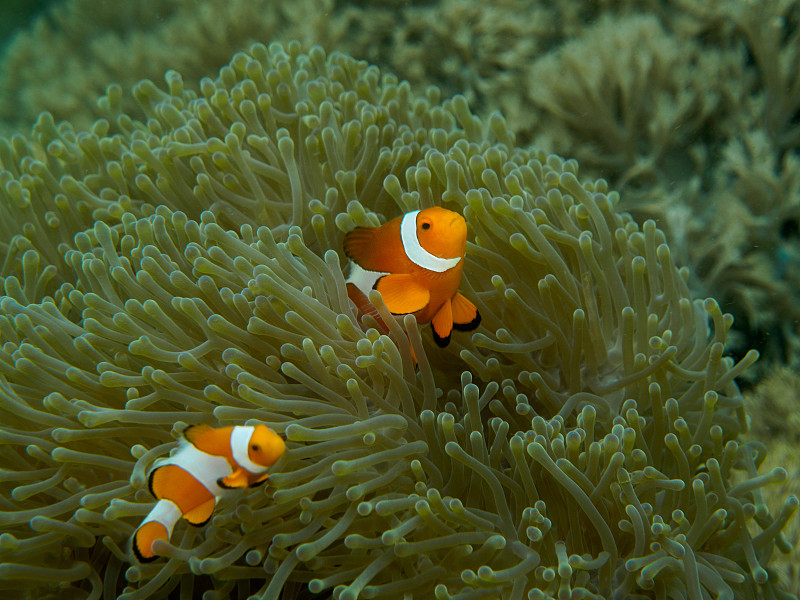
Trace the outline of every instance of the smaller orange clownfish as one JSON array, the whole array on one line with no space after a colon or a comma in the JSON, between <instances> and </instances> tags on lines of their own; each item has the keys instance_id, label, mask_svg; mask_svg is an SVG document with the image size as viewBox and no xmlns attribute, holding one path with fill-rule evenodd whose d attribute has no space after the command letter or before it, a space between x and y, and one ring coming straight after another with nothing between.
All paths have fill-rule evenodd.
<instances>
[{"instance_id":1,"label":"smaller orange clownfish","mask_svg":"<svg viewBox=\"0 0 800 600\"><path fill-rule=\"evenodd\" d=\"M350 274L346 281L348 296L362 314L375 314L367 298L368 291L375 289L380 292L384 303L390 312L397 315L414 314L419 323L431 323L434 340L438 346L445 347L449 343L452 330L471 331L480 325L480 315L475 305L458 292L463 270L467 231L466 221L460 214L440 207L432 207L406 213L378 227L359 227L347 233L344 239L344 252L351 261Z\"/></svg>"},{"instance_id":2,"label":"smaller orange clownfish","mask_svg":"<svg viewBox=\"0 0 800 600\"><path fill-rule=\"evenodd\" d=\"M266 426L260 424L255 426L229 426L217 428L206 425L190 426L185 430L177 450L170 457L156 460L148 480L150 492L158 501L133 535L132 550L139 562L149 562L158 558L151 546L156 539L168 541L174 527L181 516L192 525L201 526L208 522L219 498L229 489L258 486L267 480L267 471L285 452L285 441Z\"/></svg>"}]
</instances>

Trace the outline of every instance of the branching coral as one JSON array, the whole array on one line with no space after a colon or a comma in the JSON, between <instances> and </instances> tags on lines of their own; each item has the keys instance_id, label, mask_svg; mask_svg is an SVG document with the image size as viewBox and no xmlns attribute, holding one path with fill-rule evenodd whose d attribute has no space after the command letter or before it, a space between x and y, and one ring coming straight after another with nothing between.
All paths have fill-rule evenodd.
<instances>
[{"instance_id":1,"label":"branching coral","mask_svg":"<svg viewBox=\"0 0 800 600\"><path fill-rule=\"evenodd\" d=\"M751 55L756 64L761 86L755 101L765 128L778 147L783 149L796 148L800 145L800 123L797 116L800 111L800 33L800 8L797 3L784 0L768 0L764 2L747 2L735 5L731 11L734 21L746 37Z\"/></svg>"},{"instance_id":2,"label":"branching coral","mask_svg":"<svg viewBox=\"0 0 800 600\"><path fill-rule=\"evenodd\" d=\"M775 147L764 130L756 129L731 142L724 148L712 190L704 200L709 203L711 211L726 211L730 218L714 221L710 229L700 230L700 222L693 224L689 234L693 242L692 256L704 290L716 290L720 301L739 318L739 327L760 343L768 357L765 366L781 361L794 366L800 361L794 323L799 317L796 297L800 276L797 269L797 241L800 229L800 158L796 151L782 152Z\"/></svg>"},{"instance_id":3,"label":"branching coral","mask_svg":"<svg viewBox=\"0 0 800 600\"><path fill-rule=\"evenodd\" d=\"M187 83L194 87L200 78L226 64L233 53L260 39L273 39L283 32L290 31L292 38L323 44L329 39L331 25L325 16L333 4L325 0L307 0L291 3L277 3L264 0L229 1L215 0L141 0L135 4L95 2L91 0L66 0L55 5L28 31L21 32L8 49L0 65L0 119L25 129L36 120L41 111L49 111L57 121L64 119L86 128L98 116L93 102L111 81L128 89L144 77L158 77L169 68L180 70ZM125 111L135 115L139 105L125 96Z\"/></svg>"},{"instance_id":4,"label":"branching coral","mask_svg":"<svg viewBox=\"0 0 800 600\"><path fill-rule=\"evenodd\" d=\"M560 25L565 16L553 14L554 8L520 0L505 0L487 5L465 0L434 2L336 3L329 0L306 0L282 4L265 0L207 0L199 4L193 0L143 0L134 8L116 4L100 5L90 0L65 0L28 31L22 32L0 62L0 120L25 129L44 111L86 127L97 117L93 101L112 80L126 88L143 78L159 77L168 68L180 71L188 85L194 87L200 77L223 66L232 53L257 40L298 40L347 51L352 55L390 68L422 89L434 82L448 93L462 93L488 113L501 108L518 129L530 127L532 114L526 107L528 99L520 82L540 48L563 36ZM126 99L125 112L135 115L139 105Z\"/></svg>"},{"instance_id":5,"label":"branching coral","mask_svg":"<svg viewBox=\"0 0 800 600\"><path fill-rule=\"evenodd\" d=\"M692 171L692 163L686 163L686 149L697 140L697 133L724 109L723 99L733 66L730 57L668 33L654 16L604 17L579 38L540 58L532 66L532 76L528 79L532 101L551 117L543 121L538 136L548 139L555 150L576 156L581 162L623 182L642 177L651 182L666 173Z\"/></svg>"},{"instance_id":6,"label":"branching coral","mask_svg":"<svg viewBox=\"0 0 800 600\"><path fill-rule=\"evenodd\" d=\"M800 464L796 459L798 443L800 439L800 418L797 413L797 404L800 397L800 379L794 369L783 367L774 369L766 375L756 388L745 396L745 403L751 423L751 430L749 437L756 441L769 440L768 452L764 465L781 465L787 468L789 476L784 484L766 489L764 495L767 502L779 495L783 497L789 494L800 495ZM788 589L796 590L800 584L800 528L796 519L789 524L784 533L792 548L791 552L785 560L776 561L774 567Z\"/></svg>"},{"instance_id":7,"label":"branching coral","mask_svg":"<svg viewBox=\"0 0 800 600\"><path fill-rule=\"evenodd\" d=\"M85 134L42 117L30 141L17 137L2 146L3 240L11 250L2 268L0 387L2 478L0 587L35 588L39 597L159 598L178 588L181 598L208 589L207 597L295 598L305 590L339 597L420 598L781 597L768 563L774 549L788 550L780 532L799 505L794 496L772 509L763 502L761 487L785 479L783 468L757 474L763 454L738 439L745 418L735 378L757 359L750 352L737 364L723 355L731 320L713 300L692 300L663 236L651 220L640 227L616 208L619 198L603 180L580 182L577 162L517 146L501 117L478 120L460 95L441 104L436 88L417 98L398 80L346 55L256 44L192 92L175 72L167 73L167 92L146 81L133 92L148 121L134 121L122 111L116 86L99 103L109 116ZM362 329L347 301L340 264L343 231L438 202L465 215L471 231L463 288L484 316L481 330L436 350L410 316L396 324L373 293L391 334ZM125 541L153 502L145 490L145 471L184 423L249 421L265 422L285 436L290 449L270 477L270 486L221 506L201 536L192 528L177 531L166 562L126 567Z\"/></svg>"},{"instance_id":8,"label":"branching coral","mask_svg":"<svg viewBox=\"0 0 800 600\"><path fill-rule=\"evenodd\" d=\"M556 8L547 4L520 0L505 0L488 4L477 3L470 0L445 0L435 3L423 3L403 9L393 30L392 42L380 55L381 63L389 66L413 84L426 85L434 82L448 93L461 93L483 115L499 109L512 124L512 130L527 137L535 120L535 113L530 110L530 96L525 82L532 61L554 40L563 38L562 24L555 14Z\"/></svg>"}]
</instances>

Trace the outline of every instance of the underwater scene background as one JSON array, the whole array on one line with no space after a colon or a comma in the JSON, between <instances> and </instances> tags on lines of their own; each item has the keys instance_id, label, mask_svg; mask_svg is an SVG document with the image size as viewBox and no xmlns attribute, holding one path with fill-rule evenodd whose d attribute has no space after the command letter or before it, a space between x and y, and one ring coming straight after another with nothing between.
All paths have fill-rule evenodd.
<instances>
[{"instance_id":1,"label":"underwater scene background","mask_svg":"<svg viewBox=\"0 0 800 600\"><path fill-rule=\"evenodd\" d=\"M0 15L0 593L11 599L368 598L788 598L800 595L798 504L800 249L800 2L793 0L496 1L168 0L2 2ZM470 229L461 288L484 317L477 332L456 334L444 350L412 316L395 322L377 297L389 335L354 313L344 290L344 233L435 204L463 213ZM288 449L263 487L232 496L202 529L179 524L162 560L139 566L129 551L129 537L154 504L145 484L148 470L190 424L241 424L266 423L286 439Z\"/></svg>"}]
</instances>

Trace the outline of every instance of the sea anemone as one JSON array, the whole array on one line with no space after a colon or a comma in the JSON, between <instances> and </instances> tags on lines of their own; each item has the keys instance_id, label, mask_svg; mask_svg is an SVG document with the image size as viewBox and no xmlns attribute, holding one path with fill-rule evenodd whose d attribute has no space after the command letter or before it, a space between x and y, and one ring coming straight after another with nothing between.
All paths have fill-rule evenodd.
<instances>
[{"instance_id":1,"label":"sea anemone","mask_svg":"<svg viewBox=\"0 0 800 600\"><path fill-rule=\"evenodd\" d=\"M758 356L752 351L736 364L724 352L732 319L712 300L693 300L662 233L651 220L641 226L615 208L620 198L603 180L581 180L577 162L516 145L502 117L476 118L462 96L441 102L437 88L415 97L406 83L345 55L312 48L306 55L294 44L255 45L193 91L169 71L166 91L145 80L133 92L148 120L138 122L120 110L121 91L113 85L98 104L108 115L85 132L42 115L31 136L0 140L0 241L3 245L0 368L0 504L0 587L54 597L145 599L170 596L295 598L304 593L331 593L336 598L466 598L781 597L769 560L775 549L788 550L780 532L799 504L792 496L780 508L765 505L760 488L786 478L783 468L759 475L763 446L738 440L747 420L735 380ZM391 331L386 336L353 313L345 292L341 246L344 231L438 203L464 214L470 231L462 289L481 309L482 327L439 350L411 317L392 319L376 292L370 295ZM144 474L187 423L265 423L285 437L289 448L262 489L236 496L202 530L179 526L171 544L157 543L166 560L138 566L127 551L128 538L152 504Z\"/></svg>"}]
</instances>

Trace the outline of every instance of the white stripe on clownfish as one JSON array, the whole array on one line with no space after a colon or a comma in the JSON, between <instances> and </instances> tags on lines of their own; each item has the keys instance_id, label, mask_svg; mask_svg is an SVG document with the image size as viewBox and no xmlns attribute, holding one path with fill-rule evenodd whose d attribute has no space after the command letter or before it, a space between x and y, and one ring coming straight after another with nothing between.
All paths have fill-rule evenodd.
<instances>
[{"instance_id":1,"label":"white stripe on clownfish","mask_svg":"<svg viewBox=\"0 0 800 600\"><path fill-rule=\"evenodd\" d=\"M375 286L378 280L382 277L389 274L388 272L370 271L363 268L355 262L351 261L350 273L345 282L352 284L362 292L366 296Z\"/></svg>"},{"instance_id":2,"label":"white stripe on clownfish","mask_svg":"<svg viewBox=\"0 0 800 600\"><path fill-rule=\"evenodd\" d=\"M231 474L234 470L224 457L212 455L202 451L186 440L181 440L177 450L170 457L154 461L154 469L164 466L171 465L177 466L187 472L205 487L209 493L216 497L220 497L226 490L218 485L217 481Z\"/></svg>"},{"instance_id":3,"label":"white stripe on clownfish","mask_svg":"<svg viewBox=\"0 0 800 600\"><path fill-rule=\"evenodd\" d=\"M142 521L137 529L142 527L147 523L155 521L164 526L167 531L167 537L170 537L175 525L182 515L180 508L173 502L167 499L161 499L156 502L154 507L143 521Z\"/></svg>"},{"instance_id":4,"label":"white stripe on clownfish","mask_svg":"<svg viewBox=\"0 0 800 600\"><path fill-rule=\"evenodd\" d=\"M417 265L425 269L441 273L446 271L456 266L462 257L446 258L437 257L421 246L417 234L417 215L421 211L417 210L405 214L402 219L401 224L401 239L404 250L408 258Z\"/></svg>"},{"instance_id":5,"label":"white stripe on clownfish","mask_svg":"<svg viewBox=\"0 0 800 600\"><path fill-rule=\"evenodd\" d=\"M233 459L240 467L253 474L259 474L266 473L270 466L263 466L255 464L249 457L249 445L255 428L252 426L234 426L230 439L230 445Z\"/></svg>"},{"instance_id":6,"label":"white stripe on clownfish","mask_svg":"<svg viewBox=\"0 0 800 600\"><path fill-rule=\"evenodd\" d=\"M132 536L132 551L139 562L150 562L158 556L151 547L156 540L168 541L177 520L181 517L195 525L205 524L210 518L218 500L231 489L259 485L267 479L267 467L273 465L285 451L285 442L264 424L238 430L233 441L234 426L214 428L207 425L198 425L186 428L176 450L168 457L155 461L148 477L149 490L159 501Z\"/></svg>"}]
</instances>

